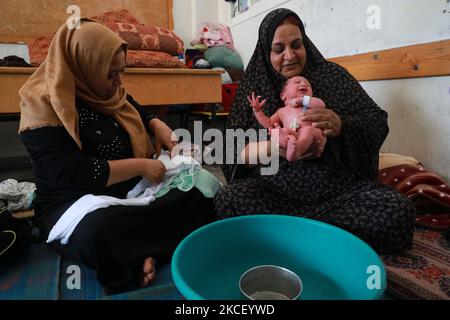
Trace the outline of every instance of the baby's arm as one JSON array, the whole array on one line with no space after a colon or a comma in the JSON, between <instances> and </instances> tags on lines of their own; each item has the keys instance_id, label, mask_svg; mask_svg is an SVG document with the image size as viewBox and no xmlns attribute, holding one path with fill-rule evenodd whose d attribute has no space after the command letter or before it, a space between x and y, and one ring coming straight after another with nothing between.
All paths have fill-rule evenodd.
<instances>
[{"instance_id":1,"label":"baby's arm","mask_svg":"<svg viewBox=\"0 0 450 320\"><path fill-rule=\"evenodd\" d=\"M291 106L298 107L303 107L305 112L308 109L321 109L325 108L325 103L320 99L315 97L305 96L304 97L292 99L290 102Z\"/></svg>"},{"instance_id":2,"label":"baby's arm","mask_svg":"<svg viewBox=\"0 0 450 320\"><path fill-rule=\"evenodd\" d=\"M314 109L324 109L326 107L324 101L320 99L315 97L311 97L310 99L309 108Z\"/></svg>"},{"instance_id":3,"label":"baby's arm","mask_svg":"<svg viewBox=\"0 0 450 320\"><path fill-rule=\"evenodd\" d=\"M270 118L270 127L274 128L275 127L279 126L280 122L281 124L281 119L278 111L282 109L278 109Z\"/></svg>"},{"instance_id":4,"label":"baby's arm","mask_svg":"<svg viewBox=\"0 0 450 320\"><path fill-rule=\"evenodd\" d=\"M255 116L260 125L264 127L265 128L270 128L271 124L271 122L270 118L265 115L262 109L262 108L267 101L267 99L264 100L260 102L260 96L255 96L254 92L252 92L252 97L248 96L247 98L253 110Z\"/></svg>"},{"instance_id":5,"label":"baby's arm","mask_svg":"<svg viewBox=\"0 0 450 320\"><path fill-rule=\"evenodd\" d=\"M266 116L262 110L260 111L255 111L254 109L254 112L255 116L260 124L265 128L271 129L277 127L281 121L278 110L274 115L273 114L270 118Z\"/></svg>"},{"instance_id":6,"label":"baby's arm","mask_svg":"<svg viewBox=\"0 0 450 320\"><path fill-rule=\"evenodd\" d=\"M265 128L270 128L271 126L271 119L265 115L263 111L261 110L256 112L254 108L254 114L256 118L260 125L264 127Z\"/></svg>"}]
</instances>

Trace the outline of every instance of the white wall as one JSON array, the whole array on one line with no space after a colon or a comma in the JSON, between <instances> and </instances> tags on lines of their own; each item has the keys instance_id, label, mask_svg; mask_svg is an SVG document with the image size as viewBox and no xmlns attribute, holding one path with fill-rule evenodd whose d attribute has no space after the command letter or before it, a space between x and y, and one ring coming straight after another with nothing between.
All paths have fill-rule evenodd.
<instances>
[{"instance_id":1,"label":"white wall","mask_svg":"<svg viewBox=\"0 0 450 320\"><path fill-rule=\"evenodd\" d=\"M174 27L174 31L183 41L185 45L185 48L189 46L189 42L191 41L193 36L193 32L192 23L193 19L196 19L195 12L193 12L193 8L192 3L194 1L188 0L173 0L173 7Z\"/></svg>"},{"instance_id":2,"label":"white wall","mask_svg":"<svg viewBox=\"0 0 450 320\"><path fill-rule=\"evenodd\" d=\"M370 51L444 39L448 39L450 35L450 3L444 0L296 0L261 0L247 11L233 19L230 26L237 49L242 57L246 66L256 45L259 24L266 14L275 8L289 8L296 12L304 22L306 31L309 37L326 57L331 57L354 54ZM368 30L367 21L370 15L366 11L371 4L380 7L381 30Z\"/></svg>"},{"instance_id":3,"label":"white wall","mask_svg":"<svg viewBox=\"0 0 450 320\"><path fill-rule=\"evenodd\" d=\"M231 29L236 48L246 65L252 55L257 39L259 25L266 14L274 8L283 7L291 9L298 13L305 24L306 32L321 52L328 58L439 40L450 39L450 1L443 0L262 0L246 11L232 20ZM449 181L450 175L450 77L434 77L399 80L362 82L363 86L371 97L389 114L390 133L383 146L382 151L387 152L411 155ZM370 16L366 11L371 4L380 7L381 29L370 30L367 26L367 21Z\"/></svg>"}]
</instances>

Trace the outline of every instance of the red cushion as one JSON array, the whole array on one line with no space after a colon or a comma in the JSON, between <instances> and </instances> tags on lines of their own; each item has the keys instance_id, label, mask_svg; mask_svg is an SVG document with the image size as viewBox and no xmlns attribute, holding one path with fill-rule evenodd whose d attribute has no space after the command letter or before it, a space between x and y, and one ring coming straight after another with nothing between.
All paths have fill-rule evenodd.
<instances>
[{"instance_id":1,"label":"red cushion","mask_svg":"<svg viewBox=\"0 0 450 320\"><path fill-rule=\"evenodd\" d=\"M162 51L174 55L184 51L183 42L175 33L163 27L140 25L125 23L108 22L104 24L128 43L128 48L132 50L151 50Z\"/></svg>"},{"instance_id":2,"label":"red cushion","mask_svg":"<svg viewBox=\"0 0 450 320\"><path fill-rule=\"evenodd\" d=\"M104 13L97 16L92 17L92 19L95 19L102 23L117 22L136 24L141 24L141 22L127 10L125 9L121 9L119 10L115 10Z\"/></svg>"},{"instance_id":3,"label":"red cushion","mask_svg":"<svg viewBox=\"0 0 450 320\"><path fill-rule=\"evenodd\" d=\"M130 50L128 50L126 60L126 66L129 67L155 68L187 68L184 63L183 63L175 57L171 56L171 55L164 52L156 51Z\"/></svg>"},{"instance_id":4,"label":"red cushion","mask_svg":"<svg viewBox=\"0 0 450 320\"><path fill-rule=\"evenodd\" d=\"M129 43L129 52L136 50L156 50L165 52L169 55L178 55L178 53L183 51L183 41L174 33L166 28L146 26L140 23L139 20L126 10L116 10L92 17L107 26ZM127 67L156 67L181 68L186 67L179 60L163 54L141 54L129 53L127 60ZM31 65L36 67L40 65L45 59L54 34L35 39L29 42L28 46Z\"/></svg>"},{"instance_id":5,"label":"red cushion","mask_svg":"<svg viewBox=\"0 0 450 320\"><path fill-rule=\"evenodd\" d=\"M30 64L35 67L37 67L45 60L50 45L53 37L53 34L51 35L37 38L27 43L28 47L29 54L30 60Z\"/></svg>"}]
</instances>

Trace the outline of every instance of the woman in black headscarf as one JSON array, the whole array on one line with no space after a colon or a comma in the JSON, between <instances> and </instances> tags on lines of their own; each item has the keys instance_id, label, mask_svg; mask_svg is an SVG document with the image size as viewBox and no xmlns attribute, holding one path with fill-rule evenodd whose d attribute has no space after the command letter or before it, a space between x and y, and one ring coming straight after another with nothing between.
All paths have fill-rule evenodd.
<instances>
[{"instance_id":1,"label":"woman in black headscarf","mask_svg":"<svg viewBox=\"0 0 450 320\"><path fill-rule=\"evenodd\" d=\"M394 253L411 247L414 224L415 208L412 202L394 189L376 182L380 147L388 134L387 115L367 94L356 80L343 68L336 64L326 61L306 35L301 20L294 12L287 9L278 9L269 13L264 19L259 29L259 39L236 96L227 124L227 129L261 129L246 98L254 92L267 101L262 110L270 117L282 104L279 94L282 85L289 77L301 75L309 79L316 96L325 102L327 110L310 110L305 120L312 121L329 139L320 158L302 159L292 162L281 159L278 172L274 175L260 175L260 166L224 165L223 170L229 183L214 198L216 213L219 218L253 214L285 214L307 217L333 224L353 233L368 243L380 253Z\"/></svg>"}]
</instances>

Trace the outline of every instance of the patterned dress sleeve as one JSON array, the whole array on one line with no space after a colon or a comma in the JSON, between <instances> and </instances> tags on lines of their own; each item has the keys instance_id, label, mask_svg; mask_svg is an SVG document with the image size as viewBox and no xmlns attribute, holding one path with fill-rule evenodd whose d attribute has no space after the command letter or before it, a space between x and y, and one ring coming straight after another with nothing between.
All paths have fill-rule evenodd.
<instances>
[{"instance_id":1,"label":"patterned dress sleeve","mask_svg":"<svg viewBox=\"0 0 450 320\"><path fill-rule=\"evenodd\" d=\"M105 187L109 177L110 170L108 162L104 160L92 158L82 155L76 144L64 128L60 127L46 127L37 129L24 131L20 136L32 160L39 189L65 189L83 191L91 193L95 193L101 190Z\"/></svg>"},{"instance_id":2,"label":"patterned dress sleeve","mask_svg":"<svg viewBox=\"0 0 450 320\"><path fill-rule=\"evenodd\" d=\"M323 83L320 87L326 89L319 93L325 97L327 107L333 109L338 115L342 122L342 127L341 136L330 140L335 140L334 144L339 143L340 157L358 176L372 180L376 180L378 168L379 151L389 131L387 120L387 113L378 106L369 96L354 77L343 68L335 64L329 64L327 70L320 78L324 79L327 74L332 81L323 80L328 82L325 86Z\"/></svg>"}]
</instances>

